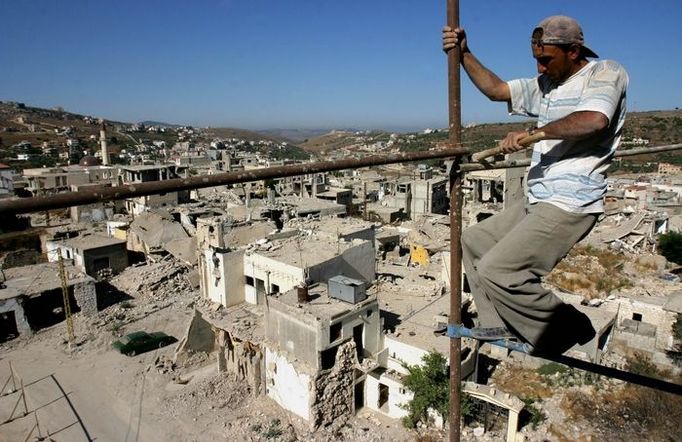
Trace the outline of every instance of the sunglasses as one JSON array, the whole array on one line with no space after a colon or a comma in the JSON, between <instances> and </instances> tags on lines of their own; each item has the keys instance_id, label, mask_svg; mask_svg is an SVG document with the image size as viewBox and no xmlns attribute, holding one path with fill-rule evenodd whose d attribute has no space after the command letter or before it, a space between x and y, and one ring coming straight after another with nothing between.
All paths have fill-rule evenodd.
<instances>
[{"instance_id":1,"label":"sunglasses","mask_svg":"<svg viewBox=\"0 0 682 442\"><path fill-rule=\"evenodd\" d=\"M533 46L537 46L541 47L545 45L542 39L544 32L543 28L539 27L535 28L532 34L531 39L531 43Z\"/></svg>"}]
</instances>

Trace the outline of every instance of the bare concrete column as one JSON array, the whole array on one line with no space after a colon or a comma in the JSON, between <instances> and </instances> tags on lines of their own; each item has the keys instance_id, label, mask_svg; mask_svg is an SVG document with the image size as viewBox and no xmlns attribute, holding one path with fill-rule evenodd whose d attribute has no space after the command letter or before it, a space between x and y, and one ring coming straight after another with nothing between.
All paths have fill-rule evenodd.
<instances>
[{"instance_id":1,"label":"bare concrete column","mask_svg":"<svg viewBox=\"0 0 682 442\"><path fill-rule=\"evenodd\" d=\"M507 429L507 435L506 442L516 442L516 437L518 430L519 413L510 409L509 411Z\"/></svg>"},{"instance_id":2,"label":"bare concrete column","mask_svg":"<svg viewBox=\"0 0 682 442\"><path fill-rule=\"evenodd\" d=\"M103 120L102 122L100 133L100 140L102 160L102 165L110 165L106 136L106 132L105 130L106 126Z\"/></svg>"},{"instance_id":3,"label":"bare concrete column","mask_svg":"<svg viewBox=\"0 0 682 442\"><path fill-rule=\"evenodd\" d=\"M217 358L218 370L221 372L227 372L227 363L225 355L225 349L226 333L224 330L220 330L216 335Z\"/></svg>"}]
</instances>

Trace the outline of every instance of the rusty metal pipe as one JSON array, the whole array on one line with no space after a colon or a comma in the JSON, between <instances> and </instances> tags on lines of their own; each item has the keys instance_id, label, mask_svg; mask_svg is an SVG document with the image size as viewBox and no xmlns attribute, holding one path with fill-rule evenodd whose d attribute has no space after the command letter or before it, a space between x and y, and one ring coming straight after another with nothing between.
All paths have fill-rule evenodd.
<instances>
[{"instance_id":1,"label":"rusty metal pipe","mask_svg":"<svg viewBox=\"0 0 682 442\"><path fill-rule=\"evenodd\" d=\"M462 224L462 172L459 168L460 158L458 157L453 162L450 172L450 304L449 324L461 324L461 262L462 254L460 241ZM456 147L461 146L461 100L460 77L460 51L458 46L448 52L447 62L448 70L449 141L451 146ZM449 363L450 368L449 379L449 441L454 442L460 442L460 430L461 412L460 407L461 385L461 339L455 338L450 340ZM447 23L452 29L459 27L459 0L447 0Z\"/></svg>"},{"instance_id":2,"label":"rusty metal pipe","mask_svg":"<svg viewBox=\"0 0 682 442\"><path fill-rule=\"evenodd\" d=\"M480 170L497 169L520 167L526 167L530 165L530 159L520 159L516 160L508 160L483 164L479 163L466 163L460 165L460 171L467 172ZM648 148L633 149L621 151L616 151L614 158L622 158L632 156L645 155L678 150L682 149L682 144L674 144L670 145L665 145Z\"/></svg>"}]
</instances>

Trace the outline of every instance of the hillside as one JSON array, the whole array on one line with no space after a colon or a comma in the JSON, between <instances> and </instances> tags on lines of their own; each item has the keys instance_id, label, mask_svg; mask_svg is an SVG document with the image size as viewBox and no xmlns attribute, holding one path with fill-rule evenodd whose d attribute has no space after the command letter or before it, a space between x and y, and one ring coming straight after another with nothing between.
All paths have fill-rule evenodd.
<instances>
[{"instance_id":1,"label":"hillside","mask_svg":"<svg viewBox=\"0 0 682 442\"><path fill-rule=\"evenodd\" d=\"M93 154L99 150L98 144L100 125L97 118L66 111L60 108L48 109L33 107L18 102L0 102L0 161L16 169L49 166L66 162L65 158L60 159L59 155L70 154L67 142L78 140L77 154L81 156L83 151ZM182 134L181 126L149 120L139 123L107 121L107 135L109 147L113 162L127 161L117 156L122 150L135 151L138 145L151 145L155 142L164 142L169 147L182 140L207 144L216 139L235 139L251 142L244 150L264 153L276 159L285 158L307 159L309 155L291 141L283 137L234 128L193 129L192 135ZM28 155L29 160L18 160L18 155ZM152 151L151 157L158 156Z\"/></svg>"},{"instance_id":2,"label":"hillside","mask_svg":"<svg viewBox=\"0 0 682 442\"><path fill-rule=\"evenodd\" d=\"M209 127L211 128L202 129L202 133L204 137L209 139L212 138L236 138L248 141L255 141L266 140L280 143L281 142L286 142L290 144L297 144L285 137L279 136L275 134L270 134L235 128L217 128Z\"/></svg>"},{"instance_id":3,"label":"hillside","mask_svg":"<svg viewBox=\"0 0 682 442\"><path fill-rule=\"evenodd\" d=\"M57 162L56 154L66 152L66 141L72 138L78 140L83 151L97 152L100 127L96 118L66 111L60 108L44 109L13 102L0 102L0 162L4 162L15 168L50 166ZM310 152L323 158L328 154L341 149L375 151L389 150L412 151L426 150L448 141L447 131L437 131L429 133L395 134L380 131L370 132L359 132L351 130L332 130L319 135L322 130L298 130L273 129L259 132L235 128L207 128L194 130L191 140L198 143L208 143L216 139L236 139L252 142L246 150L270 154L275 158L306 158ZM623 149L636 144L633 139L649 140L648 146L654 146L682 142L682 109L628 113L623 135ZM114 154L143 143L150 144L154 141L162 141L171 146L180 140L174 125L154 124L157 128L163 126L171 129L148 131L131 123L107 121L107 133L110 152ZM476 150L492 147L511 130L521 130L533 123L528 120L511 123L492 123L467 126L462 132L462 142L466 146ZM627 160L625 168L643 170L637 164L655 160L682 164L682 151ZM33 155L29 161L17 160L17 155L24 153ZM53 151L52 157L44 154L43 146ZM20 148L22 142L30 143L30 148ZM149 120L146 125L152 125Z\"/></svg>"},{"instance_id":4,"label":"hillside","mask_svg":"<svg viewBox=\"0 0 682 442\"><path fill-rule=\"evenodd\" d=\"M623 141L641 138L649 141L648 145L653 146L678 143L682 143L682 110L668 110L664 111L633 112L628 114L623 133ZM466 146L476 150L492 147L509 132L515 130L522 130L534 123L530 120L510 123L493 123L474 125L462 129L462 143ZM308 140L300 145L306 150L312 153L327 152L359 144L369 145L389 139L391 134L384 132L378 132L360 137L353 133L349 132L336 131ZM426 150L447 141L448 137L447 131L440 131L429 134L420 133L393 135L401 151L411 151ZM673 153L663 157L678 158L682 159L682 153Z\"/></svg>"}]
</instances>

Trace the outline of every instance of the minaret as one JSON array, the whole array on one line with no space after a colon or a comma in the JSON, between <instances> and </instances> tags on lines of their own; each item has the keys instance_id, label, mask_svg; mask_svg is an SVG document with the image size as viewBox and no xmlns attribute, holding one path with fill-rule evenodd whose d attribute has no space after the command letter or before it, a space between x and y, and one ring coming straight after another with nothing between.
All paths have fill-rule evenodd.
<instances>
[{"instance_id":1,"label":"minaret","mask_svg":"<svg viewBox=\"0 0 682 442\"><path fill-rule=\"evenodd\" d=\"M102 165L106 166L110 164L106 138L106 125L104 120L101 120L100 139L101 150L102 160Z\"/></svg>"}]
</instances>

